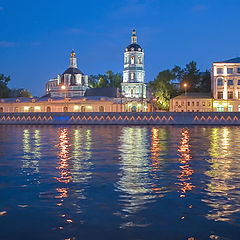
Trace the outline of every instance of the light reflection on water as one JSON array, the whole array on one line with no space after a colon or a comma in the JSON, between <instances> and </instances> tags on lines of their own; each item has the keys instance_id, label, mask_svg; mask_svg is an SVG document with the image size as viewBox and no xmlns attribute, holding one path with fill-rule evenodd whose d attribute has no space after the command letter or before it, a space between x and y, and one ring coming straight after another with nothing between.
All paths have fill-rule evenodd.
<instances>
[{"instance_id":1,"label":"light reflection on water","mask_svg":"<svg viewBox=\"0 0 240 240\"><path fill-rule=\"evenodd\" d=\"M81 239L94 239L104 232L110 234L112 239L119 233L119 239L133 239L134 234L144 229L145 234L141 235L141 239L149 239L149 233L153 231L157 235L151 235L151 239L157 239L158 233L165 239L172 239L177 233L181 240L192 236L205 239L212 235L233 239L239 231L240 207L240 156L238 148L240 141L240 127L190 127L186 128L167 126L163 127L153 126L146 127L132 126L100 126L79 126L64 127L40 126L12 126L6 127L0 126L0 133L0 186L2 186L2 198L0 202L0 211L7 210L7 219L2 228L0 239L14 239L21 233L17 231L10 231L9 226L23 224L22 229L29 225L34 229L33 236L40 231L31 219L41 218L41 231L45 232L46 238L59 239ZM19 222L18 218L14 217L14 210L19 203L25 204L26 200L25 193L30 204L21 210L26 217ZM203 229L194 229L191 225L201 225ZM194 202L192 210L186 209ZM106 208L106 214L100 208ZM185 218L179 222L181 215ZM21 192L24 185L24 194Z\"/></svg>"}]
</instances>

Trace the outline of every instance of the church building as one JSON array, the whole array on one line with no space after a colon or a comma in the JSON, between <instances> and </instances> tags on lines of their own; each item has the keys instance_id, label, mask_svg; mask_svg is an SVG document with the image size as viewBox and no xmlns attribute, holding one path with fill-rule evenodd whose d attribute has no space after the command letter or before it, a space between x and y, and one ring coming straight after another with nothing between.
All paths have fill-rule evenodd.
<instances>
[{"instance_id":1,"label":"church building","mask_svg":"<svg viewBox=\"0 0 240 240\"><path fill-rule=\"evenodd\" d=\"M51 79L47 82L46 87L46 93L51 97L79 97L84 96L85 93L88 88L88 76L83 74L78 68L77 65L77 59L73 50L71 53L69 68L61 75L58 75L58 77L53 79Z\"/></svg>"}]
</instances>

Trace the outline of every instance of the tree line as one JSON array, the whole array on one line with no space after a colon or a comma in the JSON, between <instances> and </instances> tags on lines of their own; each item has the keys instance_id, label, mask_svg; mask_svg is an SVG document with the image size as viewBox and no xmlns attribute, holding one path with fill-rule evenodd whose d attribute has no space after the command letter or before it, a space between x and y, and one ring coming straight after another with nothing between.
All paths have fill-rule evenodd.
<instances>
[{"instance_id":1,"label":"tree line","mask_svg":"<svg viewBox=\"0 0 240 240\"><path fill-rule=\"evenodd\" d=\"M31 93L27 90L21 88L17 89L10 89L8 86L9 81L10 83L10 76L5 76L4 74L0 74L0 98L18 97L32 97Z\"/></svg>"}]
</instances>

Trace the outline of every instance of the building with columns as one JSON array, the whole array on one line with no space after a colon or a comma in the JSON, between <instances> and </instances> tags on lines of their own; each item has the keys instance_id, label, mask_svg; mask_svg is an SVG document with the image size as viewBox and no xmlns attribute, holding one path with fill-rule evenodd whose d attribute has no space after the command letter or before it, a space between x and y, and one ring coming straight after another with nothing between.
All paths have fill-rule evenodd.
<instances>
[{"instance_id":1,"label":"building with columns","mask_svg":"<svg viewBox=\"0 0 240 240\"><path fill-rule=\"evenodd\" d=\"M83 74L78 68L77 65L77 59L73 50L71 53L69 68L61 75L58 75L58 77L49 80L46 85L46 94L47 94L51 97L79 97L84 96L85 93L88 88L88 76Z\"/></svg>"}]
</instances>

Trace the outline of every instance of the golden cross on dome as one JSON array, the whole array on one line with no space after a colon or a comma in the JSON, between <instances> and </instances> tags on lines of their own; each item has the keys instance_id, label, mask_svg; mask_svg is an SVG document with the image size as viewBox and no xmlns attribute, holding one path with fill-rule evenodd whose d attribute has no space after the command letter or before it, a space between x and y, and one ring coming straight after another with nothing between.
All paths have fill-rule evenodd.
<instances>
[{"instance_id":1,"label":"golden cross on dome","mask_svg":"<svg viewBox=\"0 0 240 240\"><path fill-rule=\"evenodd\" d=\"M75 58L75 54L74 50L72 50L71 55L72 58Z\"/></svg>"}]
</instances>

